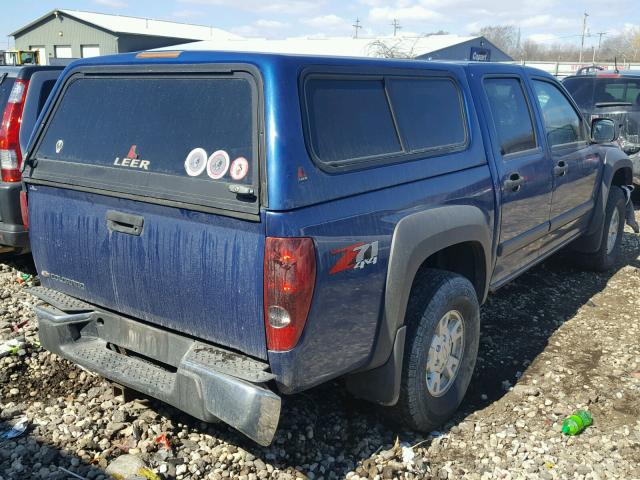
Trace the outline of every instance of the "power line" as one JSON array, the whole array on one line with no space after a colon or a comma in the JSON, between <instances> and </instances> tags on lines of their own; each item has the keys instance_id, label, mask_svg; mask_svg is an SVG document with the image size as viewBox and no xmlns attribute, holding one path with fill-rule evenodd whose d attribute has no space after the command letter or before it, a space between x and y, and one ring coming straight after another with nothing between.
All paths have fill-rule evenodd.
<instances>
[{"instance_id":1,"label":"power line","mask_svg":"<svg viewBox=\"0 0 640 480\"><path fill-rule=\"evenodd\" d=\"M583 25L582 33L581 46L579 56L579 63L583 62L582 61L583 50L584 46L584 42L586 30L587 18L589 16L587 12L584 12Z\"/></svg>"},{"instance_id":2,"label":"power line","mask_svg":"<svg viewBox=\"0 0 640 480\"><path fill-rule=\"evenodd\" d=\"M359 19L358 17L353 25L352 25L354 28L355 29L354 38L358 38L358 32L360 31L358 30L363 28Z\"/></svg>"},{"instance_id":3,"label":"power line","mask_svg":"<svg viewBox=\"0 0 640 480\"><path fill-rule=\"evenodd\" d=\"M401 29L402 28L400 25L398 20L397 19L393 19L392 25L394 30L393 35L395 37L397 33L397 31Z\"/></svg>"},{"instance_id":4,"label":"power line","mask_svg":"<svg viewBox=\"0 0 640 480\"><path fill-rule=\"evenodd\" d=\"M598 32L595 34L599 36L597 51L594 48L593 63L597 62L596 61L596 56L599 55L600 50L602 41L602 37L608 33L609 32Z\"/></svg>"}]
</instances>

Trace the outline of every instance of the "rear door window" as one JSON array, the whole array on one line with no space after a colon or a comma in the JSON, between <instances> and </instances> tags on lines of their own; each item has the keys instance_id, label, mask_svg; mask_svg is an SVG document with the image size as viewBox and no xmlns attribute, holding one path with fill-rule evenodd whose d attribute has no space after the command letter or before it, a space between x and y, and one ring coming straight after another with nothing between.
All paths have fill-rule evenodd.
<instances>
[{"instance_id":1,"label":"rear door window","mask_svg":"<svg viewBox=\"0 0 640 480\"><path fill-rule=\"evenodd\" d=\"M10 95L13 86L16 78L6 76L5 74L0 73L0 114L4 110Z\"/></svg>"},{"instance_id":2,"label":"rear door window","mask_svg":"<svg viewBox=\"0 0 640 480\"><path fill-rule=\"evenodd\" d=\"M502 155L507 155L529 150L536 148L536 141L531 112L520 81L516 78L488 78L483 82L501 148Z\"/></svg>"},{"instance_id":3,"label":"rear door window","mask_svg":"<svg viewBox=\"0 0 640 480\"><path fill-rule=\"evenodd\" d=\"M239 199L229 186L247 187L258 191L257 92L253 78L248 73L231 75L186 77L174 75L158 76L85 76L71 81L57 106L35 153L39 163L35 176L50 174L57 179L66 176L68 183L206 206L257 211L246 198Z\"/></svg>"}]
</instances>

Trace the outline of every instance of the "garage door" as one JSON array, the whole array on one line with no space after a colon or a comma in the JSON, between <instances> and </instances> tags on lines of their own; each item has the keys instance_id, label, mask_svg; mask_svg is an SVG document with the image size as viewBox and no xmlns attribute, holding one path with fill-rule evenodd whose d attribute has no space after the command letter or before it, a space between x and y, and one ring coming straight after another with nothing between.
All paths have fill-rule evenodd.
<instances>
[{"instance_id":1,"label":"garage door","mask_svg":"<svg viewBox=\"0 0 640 480\"><path fill-rule=\"evenodd\" d=\"M100 49L98 45L82 45L81 48L81 54L82 58L88 58L93 57L100 56Z\"/></svg>"},{"instance_id":2,"label":"garage door","mask_svg":"<svg viewBox=\"0 0 640 480\"><path fill-rule=\"evenodd\" d=\"M55 57L58 58L72 58L72 51L71 46L55 46Z\"/></svg>"}]
</instances>

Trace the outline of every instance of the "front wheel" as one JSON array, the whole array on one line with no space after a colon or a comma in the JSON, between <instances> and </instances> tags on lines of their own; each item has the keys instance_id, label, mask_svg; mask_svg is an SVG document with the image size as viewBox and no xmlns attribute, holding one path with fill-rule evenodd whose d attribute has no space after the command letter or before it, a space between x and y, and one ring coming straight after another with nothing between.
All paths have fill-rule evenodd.
<instances>
[{"instance_id":1,"label":"front wheel","mask_svg":"<svg viewBox=\"0 0 640 480\"><path fill-rule=\"evenodd\" d=\"M465 277L446 271L427 270L413 287L406 317L407 333L402 373L400 397L397 404L390 408L392 414L409 428L421 431L431 431L449 419L456 411L462 400L470 382L476 361L479 339L479 305L474 287Z\"/></svg>"},{"instance_id":2,"label":"front wheel","mask_svg":"<svg viewBox=\"0 0 640 480\"><path fill-rule=\"evenodd\" d=\"M608 195L601 240L599 249L595 252L591 254L580 254L578 258L583 266L589 269L602 272L612 268L617 261L620 255L621 245L625 222L625 212L626 198L621 188L612 185Z\"/></svg>"}]
</instances>

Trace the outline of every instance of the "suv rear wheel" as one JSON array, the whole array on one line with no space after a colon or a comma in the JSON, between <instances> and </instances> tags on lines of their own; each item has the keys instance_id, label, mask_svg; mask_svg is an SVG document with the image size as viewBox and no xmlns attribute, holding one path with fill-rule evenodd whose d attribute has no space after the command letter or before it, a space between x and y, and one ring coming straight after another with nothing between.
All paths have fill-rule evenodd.
<instances>
[{"instance_id":1,"label":"suv rear wheel","mask_svg":"<svg viewBox=\"0 0 640 480\"><path fill-rule=\"evenodd\" d=\"M476 361L479 339L479 305L474 287L465 277L446 271L426 270L419 280L414 284L406 316L407 333L402 373L400 397L397 404L390 408L392 414L408 427L415 430L426 431L433 430L452 416L460 404L469 385Z\"/></svg>"}]
</instances>

